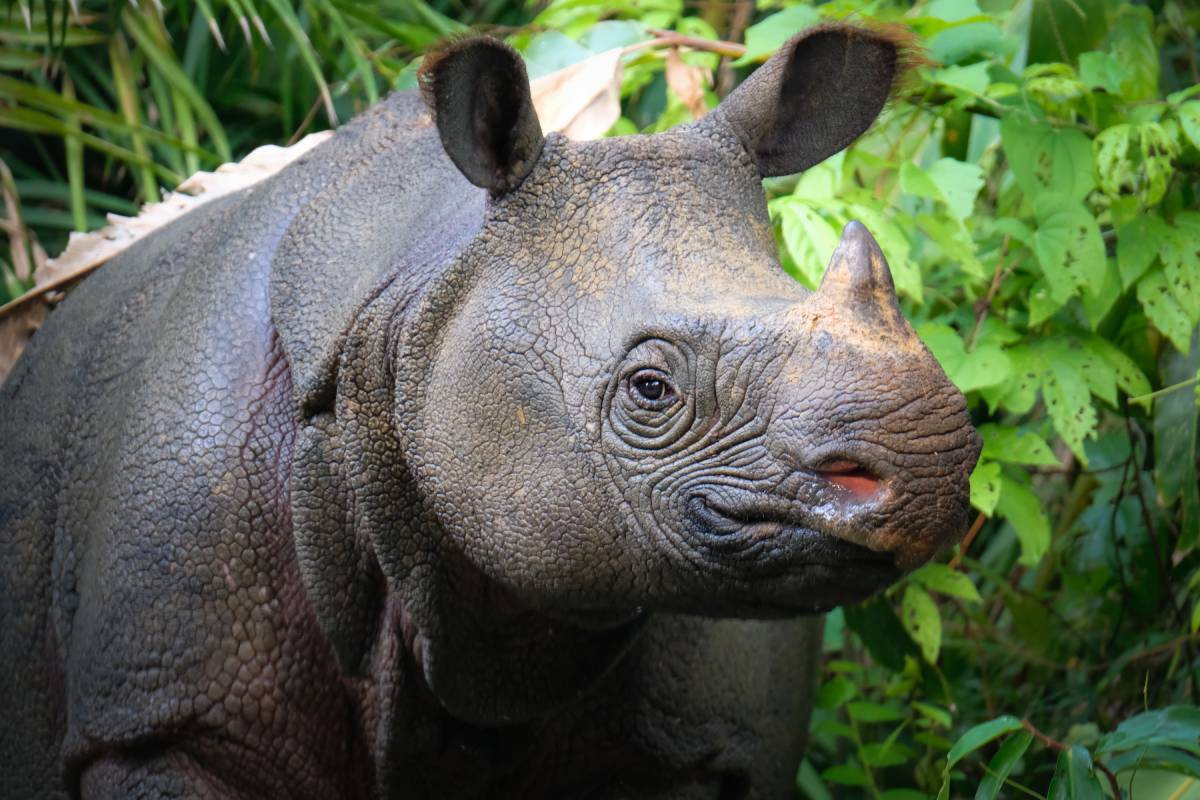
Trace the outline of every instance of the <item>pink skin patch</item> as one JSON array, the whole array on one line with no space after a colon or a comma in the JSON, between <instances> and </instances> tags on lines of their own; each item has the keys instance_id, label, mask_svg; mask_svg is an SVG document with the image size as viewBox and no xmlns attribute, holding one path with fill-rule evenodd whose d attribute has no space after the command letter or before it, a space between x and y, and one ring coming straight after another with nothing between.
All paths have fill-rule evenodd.
<instances>
[{"instance_id":1,"label":"pink skin patch","mask_svg":"<svg viewBox=\"0 0 1200 800\"><path fill-rule=\"evenodd\" d=\"M839 460L825 465L818 473L826 480L845 491L855 500L861 502L873 499L880 490L880 480L871 473L855 462L847 460Z\"/></svg>"}]
</instances>

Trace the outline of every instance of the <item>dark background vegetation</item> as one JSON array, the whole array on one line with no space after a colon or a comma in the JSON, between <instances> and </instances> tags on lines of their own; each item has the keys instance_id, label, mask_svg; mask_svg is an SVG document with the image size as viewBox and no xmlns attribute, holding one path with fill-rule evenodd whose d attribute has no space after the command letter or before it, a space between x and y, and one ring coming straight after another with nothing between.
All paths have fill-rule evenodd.
<instances>
[{"instance_id":1,"label":"dark background vegetation","mask_svg":"<svg viewBox=\"0 0 1200 800\"><path fill-rule=\"evenodd\" d=\"M860 218L874 231L891 262L906 314L968 399L987 446L971 483L977 518L963 544L870 603L829 615L825 670L808 756L798 770L798 790L809 797L1132 797L1200 798L1200 504L1196 471L1200 301L1200 9L1182 0L952 0L807 3L699 0L377 0L8 0L0 21L0 155L7 247L0 249L0 303L32 287L35 267L64 246L68 232L99 229L107 212L131 214L194 172L239 158L263 143L285 144L349 118L392 89L411 86L416 62L439 39L468 30L491 31L524 51L535 77L605 50L675 34L721 44L674 48L667 42L627 52L620 89L623 114L610 133L660 130L704 112L791 34L823 19L869 18L908 25L924 43L931 60L873 131L846 152L800 176L766 182L784 264L801 282L814 286L844 221Z\"/></svg>"}]
</instances>

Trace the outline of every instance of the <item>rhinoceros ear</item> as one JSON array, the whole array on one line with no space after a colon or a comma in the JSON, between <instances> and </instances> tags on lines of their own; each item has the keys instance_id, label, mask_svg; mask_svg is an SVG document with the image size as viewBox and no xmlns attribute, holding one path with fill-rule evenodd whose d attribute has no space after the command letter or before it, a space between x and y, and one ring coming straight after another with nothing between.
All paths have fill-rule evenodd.
<instances>
[{"instance_id":1,"label":"rhinoceros ear","mask_svg":"<svg viewBox=\"0 0 1200 800\"><path fill-rule=\"evenodd\" d=\"M921 61L913 36L906 29L883 27L867 28L841 24L820 25L796 35L720 104L713 118L732 127L757 163L763 177L793 174L817 163L846 147L869 127L882 110L893 89L910 66Z\"/></svg>"},{"instance_id":2,"label":"rhinoceros ear","mask_svg":"<svg viewBox=\"0 0 1200 800\"><path fill-rule=\"evenodd\" d=\"M525 67L518 54L509 46L495 39L481 37L455 41L426 57L419 73L419 81L424 98L434 117L443 146L451 159L468 180L496 195L511 190L528 174L542 149L543 137L533 104Z\"/></svg>"}]
</instances>

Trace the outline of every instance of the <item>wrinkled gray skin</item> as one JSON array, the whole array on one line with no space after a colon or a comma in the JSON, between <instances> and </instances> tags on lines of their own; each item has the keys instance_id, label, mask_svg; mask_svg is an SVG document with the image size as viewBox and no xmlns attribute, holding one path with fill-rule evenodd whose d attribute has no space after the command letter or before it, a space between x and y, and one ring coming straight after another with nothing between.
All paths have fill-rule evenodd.
<instances>
[{"instance_id":1,"label":"wrinkled gray skin","mask_svg":"<svg viewBox=\"0 0 1200 800\"><path fill-rule=\"evenodd\" d=\"M802 747L820 627L808 614L867 596L962 533L977 442L962 400L898 314L883 256L862 226L849 226L821 291L811 296L778 268L759 178L803 169L845 146L876 117L902 64L901 46L881 33L832 27L795 39L704 121L666 134L579 144L540 134L516 54L491 41L459 42L427 62L422 83L438 125L414 94L393 95L276 177L191 213L90 276L54 313L0 393L0 797L727 798L787 796Z\"/></svg>"}]
</instances>

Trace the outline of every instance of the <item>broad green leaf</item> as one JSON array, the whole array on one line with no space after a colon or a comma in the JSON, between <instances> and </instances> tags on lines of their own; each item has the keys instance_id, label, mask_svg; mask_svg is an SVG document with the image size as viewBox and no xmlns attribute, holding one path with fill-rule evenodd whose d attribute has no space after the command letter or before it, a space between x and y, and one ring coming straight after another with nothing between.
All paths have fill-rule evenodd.
<instances>
[{"instance_id":1,"label":"broad green leaf","mask_svg":"<svg viewBox=\"0 0 1200 800\"><path fill-rule=\"evenodd\" d=\"M1164 267L1164 276L1168 285L1182 309L1190 312L1190 321L1194 324L1200 322L1200 212L1184 211L1177 215L1173 225L1163 239L1159 253Z\"/></svg>"},{"instance_id":2,"label":"broad green leaf","mask_svg":"<svg viewBox=\"0 0 1200 800\"><path fill-rule=\"evenodd\" d=\"M1015 50L1015 37L1008 36L993 23L984 21L974 21L944 29L934 34L928 41L930 55L939 63L954 64L961 62L976 54L1004 56Z\"/></svg>"},{"instance_id":3,"label":"broad green leaf","mask_svg":"<svg viewBox=\"0 0 1200 800\"><path fill-rule=\"evenodd\" d=\"M1162 126L1154 122L1138 124L1120 124L1107 129L1098 135L1094 144L1096 151L1096 164L1100 188L1111 197L1116 198L1125 195L1134 196L1142 206L1152 206L1162 199L1173 171L1172 158L1178 154L1178 145Z\"/></svg>"},{"instance_id":4,"label":"broad green leaf","mask_svg":"<svg viewBox=\"0 0 1200 800\"><path fill-rule=\"evenodd\" d=\"M842 608L847 626L863 641L875 662L896 673L903 671L907 658L919 656L919 649L907 634L891 603L885 598L877 597L866 602Z\"/></svg>"},{"instance_id":5,"label":"broad green leaf","mask_svg":"<svg viewBox=\"0 0 1200 800\"><path fill-rule=\"evenodd\" d=\"M1075 295L1082 287L1102 283L1105 273L1105 250L1097 221L1084 206L1062 195L1042 194L1035 197L1034 204L1038 225L1030 245L1039 261L1053 298L1059 301L1064 301Z\"/></svg>"},{"instance_id":6,"label":"broad green leaf","mask_svg":"<svg viewBox=\"0 0 1200 800\"><path fill-rule=\"evenodd\" d=\"M1112 370L1117 386L1129 396L1134 397L1149 393L1151 389L1150 383L1141 369L1130 357L1108 341L1098 336L1092 336L1084 342L1084 349L1090 355L1102 361Z\"/></svg>"},{"instance_id":7,"label":"broad green leaf","mask_svg":"<svg viewBox=\"0 0 1200 800\"><path fill-rule=\"evenodd\" d=\"M921 197L944 201L944 196L940 188L927 171L911 162L906 162L901 165L899 173L901 191Z\"/></svg>"},{"instance_id":8,"label":"broad green leaf","mask_svg":"<svg viewBox=\"0 0 1200 800\"><path fill-rule=\"evenodd\" d=\"M1042 389L1048 412L1056 430L1079 460L1086 466L1087 461L1083 445L1084 439L1094 434L1097 423L1096 412L1092 405L1087 377L1071 365L1057 359L1048 359L1047 369L1043 376Z\"/></svg>"},{"instance_id":9,"label":"broad green leaf","mask_svg":"<svg viewBox=\"0 0 1200 800\"><path fill-rule=\"evenodd\" d=\"M797 33L819 22L821 17L816 10L809 6L794 6L769 16L746 29L745 35L746 53L733 63L740 66L764 60Z\"/></svg>"},{"instance_id":10,"label":"broad green leaf","mask_svg":"<svg viewBox=\"0 0 1200 800\"><path fill-rule=\"evenodd\" d=\"M1032 431L991 423L979 426L978 430L984 442L981 458L1009 463L1037 466L1057 466L1059 462L1044 439Z\"/></svg>"},{"instance_id":11,"label":"broad green leaf","mask_svg":"<svg viewBox=\"0 0 1200 800\"><path fill-rule=\"evenodd\" d=\"M1092 329L1096 330L1122 294L1121 281L1115 259L1111 258L1104 258L1104 277L1099 285L1085 285L1082 289L1081 302Z\"/></svg>"},{"instance_id":12,"label":"broad green leaf","mask_svg":"<svg viewBox=\"0 0 1200 800\"><path fill-rule=\"evenodd\" d=\"M1149 8L1121 3L1119 13L1110 30L1111 51L1115 59L1129 71L1129 76L1121 82L1121 93L1127 101L1147 100L1158 96L1159 55L1152 36L1154 21L1153 14Z\"/></svg>"},{"instance_id":13,"label":"broad green leaf","mask_svg":"<svg viewBox=\"0 0 1200 800\"><path fill-rule=\"evenodd\" d=\"M964 354L963 360L950 377L960 390L965 393L986 387L1005 383L1010 379L1012 372L1011 362L1006 352L996 345L987 344L977 346L973 351Z\"/></svg>"},{"instance_id":14,"label":"broad green leaf","mask_svg":"<svg viewBox=\"0 0 1200 800\"><path fill-rule=\"evenodd\" d=\"M1047 800L1105 800L1106 796L1095 776L1091 756L1085 748L1076 745L1060 754L1055 774L1048 789Z\"/></svg>"},{"instance_id":15,"label":"broad green leaf","mask_svg":"<svg viewBox=\"0 0 1200 800\"><path fill-rule=\"evenodd\" d=\"M1200 101L1189 101L1180 106L1178 113L1181 128L1188 139L1196 149L1200 151Z\"/></svg>"},{"instance_id":16,"label":"broad green leaf","mask_svg":"<svg viewBox=\"0 0 1200 800\"><path fill-rule=\"evenodd\" d=\"M928 174L930 179L938 188L952 215L959 220L972 214L977 194L984 185L983 169L976 164L967 163L951 158L942 158L929 167Z\"/></svg>"},{"instance_id":17,"label":"broad green leaf","mask_svg":"<svg viewBox=\"0 0 1200 800\"><path fill-rule=\"evenodd\" d=\"M1118 96L1121 94L1121 84L1130 77L1130 71L1111 55L1105 52L1094 51L1081 54L1079 58L1079 71L1080 79L1089 87L1101 89L1110 94Z\"/></svg>"},{"instance_id":18,"label":"broad green leaf","mask_svg":"<svg viewBox=\"0 0 1200 800\"><path fill-rule=\"evenodd\" d=\"M929 563L912 573L910 579L922 585L927 590L973 602L979 602L981 598L975 586L967 575L946 565L938 563Z\"/></svg>"},{"instance_id":19,"label":"broad green leaf","mask_svg":"<svg viewBox=\"0 0 1200 800\"><path fill-rule=\"evenodd\" d=\"M1016 763L1024 754L1033 740L1033 735L1025 731L1021 731L1012 736L1001 745L996 754L987 765L986 774L980 782L975 795L975 800L995 800Z\"/></svg>"},{"instance_id":20,"label":"broad green leaf","mask_svg":"<svg viewBox=\"0 0 1200 800\"><path fill-rule=\"evenodd\" d=\"M814 290L820 283L828 260L837 245L839 238L837 230L810 205L805 201L792 197L785 197L772 201L771 209L778 214L784 243L800 274L801 282Z\"/></svg>"},{"instance_id":21,"label":"broad green leaf","mask_svg":"<svg viewBox=\"0 0 1200 800\"><path fill-rule=\"evenodd\" d=\"M905 589L902 602L901 619L905 629L920 648L924 659L931 664L936 663L940 649L942 636L942 624L940 614L936 604L925 590L911 583Z\"/></svg>"},{"instance_id":22,"label":"broad green leaf","mask_svg":"<svg viewBox=\"0 0 1200 800\"><path fill-rule=\"evenodd\" d=\"M1027 566L1036 566L1049 547L1051 535L1050 523L1043 509L1041 501L1030 488L1006 476L1002 476L1000 497L997 506L997 511L1012 525L1021 546L1020 563Z\"/></svg>"},{"instance_id":23,"label":"broad green leaf","mask_svg":"<svg viewBox=\"0 0 1200 800\"><path fill-rule=\"evenodd\" d=\"M1041 383L1041 376L1044 369L1044 362L1041 354L1037 348L1026 345L1019 345L1006 350L1012 369L1012 378L1007 386L998 386L998 393L993 395L995 402L989 401L989 405L1002 406L1013 413L1020 414L1027 414L1035 403ZM982 390L985 395L992 389Z\"/></svg>"},{"instance_id":24,"label":"broad green leaf","mask_svg":"<svg viewBox=\"0 0 1200 800\"><path fill-rule=\"evenodd\" d=\"M965 756L975 751L997 738L1006 734L1021 730L1023 726L1020 720L1010 715L1003 715L992 720L975 725L959 737L947 754L947 769L952 767Z\"/></svg>"},{"instance_id":25,"label":"broad green leaf","mask_svg":"<svg viewBox=\"0 0 1200 800\"><path fill-rule=\"evenodd\" d=\"M1191 315L1179 305L1175 294L1170 287L1161 268L1155 268L1137 283L1137 296L1142 305L1147 317L1156 328L1169 338L1173 345L1182 352L1189 352L1192 327L1190 320Z\"/></svg>"},{"instance_id":26,"label":"broad green leaf","mask_svg":"<svg viewBox=\"0 0 1200 800\"><path fill-rule=\"evenodd\" d=\"M1009 112L1001 121L1000 127L1003 146L1017 183L1028 197L1035 198L1046 193L1054 193L1075 201L1083 199L1094 186L1092 143L1084 133L1074 128L1057 129L1018 112Z\"/></svg>"},{"instance_id":27,"label":"broad green leaf","mask_svg":"<svg viewBox=\"0 0 1200 800\"><path fill-rule=\"evenodd\" d=\"M985 515L991 516L994 512L1000 493L1000 484L1001 468L999 463L981 460L977 464L970 477L970 500L973 507Z\"/></svg>"},{"instance_id":28,"label":"broad green leaf","mask_svg":"<svg viewBox=\"0 0 1200 800\"><path fill-rule=\"evenodd\" d=\"M1159 216L1152 214L1142 214L1136 216L1131 220L1117 227L1117 260L1123 286L1129 289L1150 268L1165 239L1170 233L1169 227Z\"/></svg>"},{"instance_id":29,"label":"broad green leaf","mask_svg":"<svg viewBox=\"0 0 1200 800\"><path fill-rule=\"evenodd\" d=\"M934 70L930 74L931 81L965 93L974 96L985 95L990 84L990 77L986 60L967 66L952 66Z\"/></svg>"}]
</instances>

